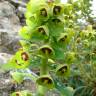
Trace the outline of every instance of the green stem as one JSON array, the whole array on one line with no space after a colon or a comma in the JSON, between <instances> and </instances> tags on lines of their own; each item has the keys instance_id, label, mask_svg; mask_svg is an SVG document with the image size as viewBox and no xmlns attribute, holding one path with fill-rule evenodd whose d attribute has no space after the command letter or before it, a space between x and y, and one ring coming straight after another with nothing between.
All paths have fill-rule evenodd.
<instances>
[{"instance_id":1,"label":"green stem","mask_svg":"<svg viewBox=\"0 0 96 96\"><path fill-rule=\"evenodd\" d=\"M36 96L45 96L46 91L47 91L45 87L38 85L37 93Z\"/></svg>"},{"instance_id":2,"label":"green stem","mask_svg":"<svg viewBox=\"0 0 96 96\"><path fill-rule=\"evenodd\" d=\"M48 74L48 60L45 56L43 59L42 57L42 62L40 70L40 75L44 75Z\"/></svg>"},{"instance_id":3,"label":"green stem","mask_svg":"<svg viewBox=\"0 0 96 96\"><path fill-rule=\"evenodd\" d=\"M67 2L71 4L73 3L73 0L68 0Z\"/></svg>"},{"instance_id":4,"label":"green stem","mask_svg":"<svg viewBox=\"0 0 96 96\"><path fill-rule=\"evenodd\" d=\"M43 60L42 61L40 71L40 76L49 74L48 65L48 59L49 58L45 57L41 59ZM45 87L38 85L37 95L35 96L45 96L47 89Z\"/></svg>"}]
</instances>

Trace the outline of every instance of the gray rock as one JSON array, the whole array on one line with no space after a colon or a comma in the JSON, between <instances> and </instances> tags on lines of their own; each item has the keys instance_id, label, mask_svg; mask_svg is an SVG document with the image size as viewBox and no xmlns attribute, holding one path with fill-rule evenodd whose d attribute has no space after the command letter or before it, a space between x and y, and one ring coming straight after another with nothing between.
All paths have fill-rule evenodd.
<instances>
[{"instance_id":1,"label":"gray rock","mask_svg":"<svg viewBox=\"0 0 96 96\"><path fill-rule=\"evenodd\" d=\"M19 41L18 32L19 31L21 27L20 22L18 16L16 16L15 11L15 7L8 2L6 1L2 1L4 2L0 2L0 52L3 52L12 53L16 52L18 48L20 45L18 42Z\"/></svg>"},{"instance_id":2,"label":"gray rock","mask_svg":"<svg viewBox=\"0 0 96 96\"><path fill-rule=\"evenodd\" d=\"M7 61L12 57L12 55L4 53L0 53L0 64L4 64L8 62Z\"/></svg>"},{"instance_id":3,"label":"gray rock","mask_svg":"<svg viewBox=\"0 0 96 96\"><path fill-rule=\"evenodd\" d=\"M17 6L19 5L24 6L26 6L26 3L30 0L6 0Z\"/></svg>"},{"instance_id":4,"label":"gray rock","mask_svg":"<svg viewBox=\"0 0 96 96\"><path fill-rule=\"evenodd\" d=\"M5 71L6 70L2 68L2 65L6 64L8 61L9 60L11 59L12 55L5 53L0 53L0 74L4 73Z\"/></svg>"}]
</instances>

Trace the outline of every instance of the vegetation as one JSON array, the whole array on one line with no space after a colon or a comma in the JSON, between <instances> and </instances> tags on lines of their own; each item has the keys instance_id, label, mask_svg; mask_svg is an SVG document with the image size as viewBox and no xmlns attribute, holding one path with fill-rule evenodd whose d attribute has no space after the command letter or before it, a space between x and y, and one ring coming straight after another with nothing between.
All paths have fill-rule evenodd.
<instances>
[{"instance_id":1,"label":"vegetation","mask_svg":"<svg viewBox=\"0 0 96 96\"><path fill-rule=\"evenodd\" d=\"M30 0L30 1L27 5L27 11L25 15L26 19L26 26L25 26L20 30L19 35L21 36L22 40L20 40L22 47L4 67L3 65L4 68L9 69L16 69L16 72L12 73L12 77L15 81L15 82L19 84L23 82L24 78L24 77L28 77L36 83L37 87L37 91L36 93L32 93L28 91L24 91L16 92L12 93L11 96L45 96L48 91L53 90L57 90L60 95L61 96L96 96L96 43L96 31L94 26L93 28L93 23L94 19L90 16L92 16L91 13L92 12L90 8L91 6L91 0L78 0L76 1L72 0L68 0L68 2L64 4L62 4L60 0ZM36 69L40 70L40 75L35 75L37 76L27 73L21 73L17 70L21 69L25 70L27 68L32 69L36 68ZM88 22L87 26L83 23Z\"/></svg>"}]
</instances>

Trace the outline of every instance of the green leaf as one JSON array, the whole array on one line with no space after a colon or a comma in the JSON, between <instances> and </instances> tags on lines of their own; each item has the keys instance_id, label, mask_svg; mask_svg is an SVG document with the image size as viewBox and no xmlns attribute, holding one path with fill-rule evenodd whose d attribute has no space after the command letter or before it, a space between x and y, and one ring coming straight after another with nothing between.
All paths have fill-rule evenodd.
<instances>
[{"instance_id":1,"label":"green leaf","mask_svg":"<svg viewBox=\"0 0 96 96\"><path fill-rule=\"evenodd\" d=\"M52 42L51 46L52 46L53 49L55 54L54 56L54 59L56 59L56 60L64 60L65 57L65 54L64 54L64 48L59 48L62 47L55 42ZM65 46L65 47L67 47ZM66 49L66 48L65 49Z\"/></svg>"},{"instance_id":2,"label":"green leaf","mask_svg":"<svg viewBox=\"0 0 96 96\"><path fill-rule=\"evenodd\" d=\"M74 91L72 87L67 87L57 79L55 78L54 77L55 88L60 92L60 96L73 96Z\"/></svg>"},{"instance_id":3,"label":"green leaf","mask_svg":"<svg viewBox=\"0 0 96 96\"><path fill-rule=\"evenodd\" d=\"M24 74L23 73L15 72L13 73L11 73L11 75L14 81L18 83L19 84L23 82L24 78Z\"/></svg>"},{"instance_id":4,"label":"green leaf","mask_svg":"<svg viewBox=\"0 0 96 96\"><path fill-rule=\"evenodd\" d=\"M26 90L22 91L18 91L11 94L11 96L33 96L31 92Z\"/></svg>"},{"instance_id":5,"label":"green leaf","mask_svg":"<svg viewBox=\"0 0 96 96\"><path fill-rule=\"evenodd\" d=\"M38 76L35 76L35 74L27 73L20 72L16 71L17 72L12 72L11 75L14 81L18 83L18 84L22 83L25 77L28 78L29 78L33 81L35 82Z\"/></svg>"},{"instance_id":6,"label":"green leaf","mask_svg":"<svg viewBox=\"0 0 96 96\"><path fill-rule=\"evenodd\" d=\"M30 47L30 43L26 40L21 40L19 41L24 51L28 51Z\"/></svg>"},{"instance_id":7,"label":"green leaf","mask_svg":"<svg viewBox=\"0 0 96 96\"><path fill-rule=\"evenodd\" d=\"M87 95L91 96L92 95L87 94L88 88L86 91L87 86L81 86L77 88L76 88L74 92L73 96L78 96L76 95L80 96L89 96ZM84 95L84 94L85 94L86 95Z\"/></svg>"},{"instance_id":8,"label":"green leaf","mask_svg":"<svg viewBox=\"0 0 96 96\"><path fill-rule=\"evenodd\" d=\"M64 95L62 93L62 96L69 96L73 96L74 90L72 87L67 87L63 89L64 91Z\"/></svg>"},{"instance_id":9,"label":"green leaf","mask_svg":"<svg viewBox=\"0 0 96 96\"><path fill-rule=\"evenodd\" d=\"M63 19L64 21L63 17L54 17L50 19L47 25L48 25L50 37L51 36L57 37L60 36L61 33L64 32L64 23Z\"/></svg>"},{"instance_id":10,"label":"green leaf","mask_svg":"<svg viewBox=\"0 0 96 96\"><path fill-rule=\"evenodd\" d=\"M25 26L24 27L23 26L19 32L19 35L24 39L28 39L26 40L30 39L30 33L31 35L29 27Z\"/></svg>"}]
</instances>

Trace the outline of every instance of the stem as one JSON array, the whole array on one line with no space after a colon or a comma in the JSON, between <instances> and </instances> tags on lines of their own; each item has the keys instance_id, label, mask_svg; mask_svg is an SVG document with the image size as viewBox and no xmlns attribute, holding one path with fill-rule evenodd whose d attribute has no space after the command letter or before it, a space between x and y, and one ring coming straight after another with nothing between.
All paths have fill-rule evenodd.
<instances>
[{"instance_id":1,"label":"stem","mask_svg":"<svg viewBox=\"0 0 96 96\"><path fill-rule=\"evenodd\" d=\"M45 57L41 59L43 60L42 61L40 71L40 76L45 75L47 75L49 73L48 66L48 59L49 58ZM37 95L35 96L45 96L45 94L47 90L45 87L38 85Z\"/></svg>"},{"instance_id":2,"label":"stem","mask_svg":"<svg viewBox=\"0 0 96 96\"><path fill-rule=\"evenodd\" d=\"M73 3L73 0L68 0L67 2L71 4Z\"/></svg>"},{"instance_id":3,"label":"stem","mask_svg":"<svg viewBox=\"0 0 96 96\"><path fill-rule=\"evenodd\" d=\"M42 57L42 62L40 70L40 75L44 75L48 74L48 58L44 57L43 59Z\"/></svg>"},{"instance_id":4,"label":"stem","mask_svg":"<svg viewBox=\"0 0 96 96\"><path fill-rule=\"evenodd\" d=\"M46 91L47 91L45 87L38 85L38 87L37 91L36 96L45 96Z\"/></svg>"}]
</instances>

